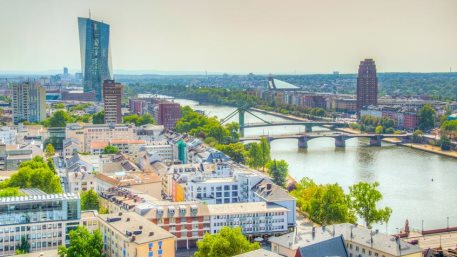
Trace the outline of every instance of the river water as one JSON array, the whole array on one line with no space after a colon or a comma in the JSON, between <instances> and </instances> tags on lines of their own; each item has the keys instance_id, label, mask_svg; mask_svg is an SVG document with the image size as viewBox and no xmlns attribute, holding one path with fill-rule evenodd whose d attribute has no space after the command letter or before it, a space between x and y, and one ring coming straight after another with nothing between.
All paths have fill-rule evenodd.
<instances>
[{"instance_id":1,"label":"river water","mask_svg":"<svg viewBox=\"0 0 457 257\"><path fill-rule=\"evenodd\" d=\"M349 186L360 181L371 182L378 181L384 198L381 204L392 208L393 212L388 225L378 225L377 228L384 232L395 233L405 225L405 219L409 220L411 228L421 230L423 222L424 229L446 228L448 221L450 226L457 226L457 160L404 147L383 143L381 147L369 147L367 139L350 139L346 141L346 149L335 148L333 138L320 138L309 141L307 150L298 149L297 140L293 139L274 140L271 144L271 152L272 158L285 160L289 165L289 172L297 181L304 177L312 178L316 183L339 183L347 192ZM175 99L182 105L188 105L195 109L205 111L206 115L224 118L236 109L227 106L201 105L194 101L181 99ZM245 129L245 136L297 133L305 131L303 126L276 126L272 127L251 128ZM269 115L255 113L260 117L268 121L284 121L285 119ZM245 123L260 122L256 117L246 113ZM313 130L325 130L322 128L313 128ZM232 119L237 122L238 115Z\"/></svg>"}]
</instances>

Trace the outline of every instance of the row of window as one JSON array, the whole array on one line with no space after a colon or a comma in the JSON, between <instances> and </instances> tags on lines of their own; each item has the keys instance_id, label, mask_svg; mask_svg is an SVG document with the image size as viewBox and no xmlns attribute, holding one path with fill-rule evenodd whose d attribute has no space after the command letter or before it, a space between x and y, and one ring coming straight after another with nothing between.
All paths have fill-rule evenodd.
<instances>
[{"instance_id":1,"label":"row of window","mask_svg":"<svg viewBox=\"0 0 457 257\"><path fill-rule=\"evenodd\" d=\"M368 256L370 256L379 257L379 253L376 252L369 249L368 252ZM353 244L349 243L348 243L346 247L351 250L353 249ZM360 250L359 246L356 245L355 248L356 252L360 252ZM363 248L361 250L362 254L366 254L366 252L365 248L361 247ZM350 253L350 257L354 257L352 253ZM385 257L385 255L382 255L382 257ZM358 256L357 254L356 256Z\"/></svg>"}]
</instances>

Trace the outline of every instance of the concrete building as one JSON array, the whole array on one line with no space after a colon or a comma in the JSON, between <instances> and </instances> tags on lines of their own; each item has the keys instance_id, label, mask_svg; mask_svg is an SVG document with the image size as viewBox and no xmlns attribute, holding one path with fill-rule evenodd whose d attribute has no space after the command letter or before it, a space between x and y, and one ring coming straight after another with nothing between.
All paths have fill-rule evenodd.
<instances>
[{"instance_id":1,"label":"concrete building","mask_svg":"<svg viewBox=\"0 0 457 257\"><path fill-rule=\"evenodd\" d=\"M318 228L314 228L304 232L298 233L293 232L282 236L269 238L272 252L288 257L295 257L297 250L301 247L307 247L334 238L343 236L349 257L395 257L399 256L406 257L422 257L422 249L416 245L409 244L401 239L381 233L376 230L372 230L352 224L344 223L330 226L326 226Z\"/></svg>"},{"instance_id":2,"label":"concrete building","mask_svg":"<svg viewBox=\"0 0 457 257\"><path fill-rule=\"evenodd\" d=\"M0 170L17 170L21 162L27 161L31 160L34 156L39 156L43 154L41 147L41 145L37 145L29 144L24 146L14 145L10 145L0 144Z\"/></svg>"},{"instance_id":3,"label":"concrete building","mask_svg":"<svg viewBox=\"0 0 457 257\"><path fill-rule=\"evenodd\" d=\"M378 83L376 67L375 62L371 59L366 59L360 62L358 73L357 82L357 112L360 116L360 112L363 108L363 107L372 105L377 106L378 100L377 101L378 93Z\"/></svg>"},{"instance_id":4,"label":"concrete building","mask_svg":"<svg viewBox=\"0 0 457 257\"><path fill-rule=\"evenodd\" d=\"M30 82L23 82L25 83L17 84L13 85L12 92L12 100L13 118L13 122L16 124L22 121L34 122L38 122L43 121L46 117L46 92L45 88L37 84Z\"/></svg>"},{"instance_id":5,"label":"concrete building","mask_svg":"<svg viewBox=\"0 0 457 257\"><path fill-rule=\"evenodd\" d=\"M135 114L142 115L148 113L148 103L146 100L142 99L129 99L129 110L130 112Z\"/></svg>"},{"instance_id":6,"label":"concrete building","mask_svg":"<svg viewBox=\"0 0 457 257\"><path fill-rule=\"evenodd\" d=\"M96 185L96 174L91 172L67 172L67 177L66 175L68 185L67 186L67 192L72 193L78 193L87 191L93 189L91 190L96 190L97 186Z\"/></svg>"},{"instance_id":7,"label":"concrete building","mask_svg":"<svg viewBox=\"0 0 457 257\"><path fill-rule=\"evenodd\" d=\"M117 83L113 80L103 80L103 97L105 114L104 119L105 117L105 124L117 124L122 123L122 114L121 110L123 86L119 83Z\"/></svg>"},{"instance_id":8,"label":"concrete building","mask_svg":"<svg viewBox=\"0 0 457 257\"><path fill-rule=\"evenodd\" d=\"M218 233L222 227L227 226L232 227L241 227L244 235L248 235L253 237L278 234L284 233L288 231L287 218L289 210L281 206L274 204L269 204L265 202L256 202L254 203L241 203L208 205L209 212L211 216L211 233Z\"/></svg>"},{"instance_id":9,"label":"concrete building","mask_svg":"<svg viewBox=\"0 0 457 257\"><path fill-rule=\"evenodd\" d=\"M80 224L80 215L81 209L79 196L74 194L47 194L37 189L25 189L21 191L27 195L16 197L6 197L0 198L0 256L5 256L14 255L17 246L20 242L22 237L29 238L31 252L39 252L52 249L56 249L60 245L69 243L68 236L69 231Z\"/></svg>"},{"instance_id":10,"label":"concrete building","mask_svg":"<svg viewBox=\"0 0 457 257\"><path fill-rule=\"evenodd\" d=\"M117 148L118 148L119 152L126 154L136 155L140 150L142 148L147 144L144 140L130 139L113 139L108 141L104 140L96 140L92 141L90 146L89 151L91 154L96 155L103 154L105 147L109 146L113 146Z\"/></svg>"},{"instance_id":11,"label":"concrete building","mask_svg":"<svg viewBox=\"0 0 457 257\"><path fill-rule=\"evenodd\" d=\"M7 145L11 145L16 144L16 140L17 132L15 128L9 127L8 127L5 126L0 128L0 143L6 144Z\"/></svg>"},{"instance_id":12,"label":"concrete building","mask_svg":"<svg viewBox=\"0 0 457 257\"><path fill-rule=\"evenodd\" d=\"M136 213L131 212L122 213L99 215L99 227L103 236L104 244L104 252L107 257L132 256L146 256L151 257L155 256L170 257L175 257L175 237L170 233L149 221Z\"/></svg>"},{"instance_id":13,"label":"concrete building","mask_svg":"<svg viewBox=\"0 0 457 257\"><path fill-rule=\"evenodd\" d=\"M79 38L80 42L81 67L83 78L84 92L91 92L95 93L95 99L98 101L102 101L102 81L112 79L113 74L111 61L110 44L110 25L87 18L78 17Z\"/></svg>"},{"instance_id":14,"label":"concrete building","mask_svg":"<svg viewBox=\"0 0 457 257\"><path fill-rule=\"evenodd\" d=\"M176 123L181 117L180 105L179 103L167 102L162 102L158 104L158 107L156 115L156 119L158 123L158 124L163 125L165 129L174 129L176 125Z\"/></svg>"},{"instance_id":15,"label":"concrete building","mask_svg":"<svg viewBox=\"0 0 457 257\"><path fill-rule=\"evenodd\" d=\"M68 124L65 130L65 137L78 139L83 145L83 152L89 152L92 141L106 141L118 139L129 140L135 140L138 138L135 130L136 130L135 126L131 124L130 125L122 124L86 124L82 125L78 124Z\"/></svg>"},{"instance_id":16,"label":"concrete building","mask_svg":"<svg viewBox=\"0 0 457 257\"><path fill-rule=\"evenodd\" d=\"M162 195L162 187L161 189L162 182L159 176L153 173L134 172L124 173L125 174L119 173L100 173L96 174L96 178L97 192L104 192L108 190L113 187L128 187L129 189L149 195L157 199L161 199Z\"/></svg>"}]
</instances>

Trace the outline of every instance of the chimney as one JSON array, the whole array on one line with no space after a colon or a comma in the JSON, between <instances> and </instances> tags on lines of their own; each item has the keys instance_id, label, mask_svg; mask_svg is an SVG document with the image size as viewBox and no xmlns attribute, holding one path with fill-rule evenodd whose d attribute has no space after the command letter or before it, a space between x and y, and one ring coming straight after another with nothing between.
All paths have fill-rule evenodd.
<instances>
[{"instance_id":1,"label":"chimney","mask_svg":"<svg viewBox=\"0 0 457 257\"><path fill-rule=\"evenodd\" d=\"M129 216L126 220L126 222L129 222L130 220Z\"/></svg>"},{"instance_id":2,"label":"chimney","mask_svg":"<svg viewBox=\"0 0 457 257\"><path fill-rule=\"evenodd\" d=\"M143 228L143 226L140 225L139 228L141 231Z\"/></svg>"},{"instance_id":3,"label":"chimney","mask_svg":"<svg viewBox=\"0 0 457 257\"><path fill-rule=\"evenodd\" d=\"M155 233L151 231L150 233L149 231L149 236L153 236L154 234Z\"/></svg>"},{"instance_id":4,"label":"chimney","mask_svg":"<svg viewBox=\"0 0 457 257\"><path fill-rule=\"evenodd\" d=\"M122 216L122 212L118 212L120 213L117 215Z\"/></svg>"}]
</instances>

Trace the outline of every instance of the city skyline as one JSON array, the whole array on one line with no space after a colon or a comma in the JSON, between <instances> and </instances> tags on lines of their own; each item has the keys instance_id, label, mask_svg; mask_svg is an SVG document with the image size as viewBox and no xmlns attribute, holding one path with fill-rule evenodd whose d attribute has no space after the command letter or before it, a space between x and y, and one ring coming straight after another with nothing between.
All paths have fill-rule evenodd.
<instances>
[{"instance_id":1,"label":"city skyline","mask_svg":"<svg viewBox=\"0 0 457 257\"><path fill-rule=\"evenodd\" d=\"M353 0L342 3L338 1L290 1L286 4L270 1L251 0L247 1L213 2L198 0L185 2L171 1L137 1L135 5L119 1L91 1L63 2L47 0L36 3L32 1L21 0L12 2L1 1L0 27L8 37L0 43L0 73L23 71L38 72L69 67L71 73L80 72L77 17L87 17L90 9L94 19L106 22L111 25L114 73L158 71L190 73L221 72L244 74L249 72L260 73L293 74L330 73L335 70L344 73L355 73L360 59L371 58L377 60L379 72L448 72L451 66L457 69L457 34L455 30L457 19L453 10L457 10L457 2L450 0L432 2L423 0L385 1L366 2L358 0ZM16 19L20 12L20 17L35 17L39 14L40 19ZM31 8L23 9L24 4Z\"/></svg>"}]
</instances>

